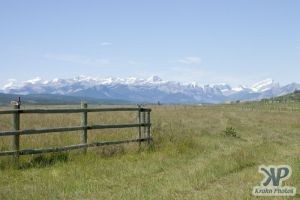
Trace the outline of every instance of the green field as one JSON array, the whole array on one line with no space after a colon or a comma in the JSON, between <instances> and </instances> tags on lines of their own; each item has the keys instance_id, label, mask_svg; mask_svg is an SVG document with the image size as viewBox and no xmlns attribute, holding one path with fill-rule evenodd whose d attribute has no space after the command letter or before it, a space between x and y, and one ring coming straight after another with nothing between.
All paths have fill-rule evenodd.
<instances>
[{"instance_id":1,"label":"green field","mask_svg":"<svg viewBox=\"0 0 300 200\"><path fill-rule=\"evenodd\" d=\"M22 156L18 167L14 164L9 156L0 158L0 199L96 199L234 199L300 199L300 103L295 102L283 103L260 102L243 104L195 106L189 105L179 105L147 106L152 108L152 134L155 142L150 146L143 144L140 149L137 144L130 144L104 147L90 148L86 156L82 155L79 150L62 153L28 156ZM251 196L252 188L259 185L264 177L258 173L258 165L279 165L286 164L292 166L293 174L284 184L298 188L296 197L267 198ZM59 127L76 125L80 125L80 114L64 114L32 115L28 114L21 118L22 129ZM36 148L77 144L80 140L80 132L61 134L57 133L42 135L21 136L21 148ZM136 129L100 130L89 132L89 142L134 137L138 134ZM126 113L101 113L89 115L89 124L129 122L136 122L136 113ZM2 115L0 119L0 130L7 130L11 128L10 115ZM12 137L1 137L0 142L0 150L9 150ZM232 131L223 132L227 129Z\"/></svg>"}]
</instances>

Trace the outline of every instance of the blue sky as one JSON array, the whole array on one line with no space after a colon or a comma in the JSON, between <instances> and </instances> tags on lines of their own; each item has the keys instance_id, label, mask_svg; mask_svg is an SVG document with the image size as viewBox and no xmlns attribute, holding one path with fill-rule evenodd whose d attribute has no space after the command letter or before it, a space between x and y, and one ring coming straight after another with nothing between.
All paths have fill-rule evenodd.
<instances>
[{"instance_id":1,"label":"blue sky","mask_svg":"<svg viewBox=\"0 0 300 200\"><path fill-rule=\"evenodd\" d=\"M204 84L225 82L233 85L242 84L250 84L266 78L271 78L283 84L300 81L300 1L294 0L241 0L237 1L211 0L111 0L104 1L48 0L34 0L0 1L0 87L9 79L15 79L22 81L39 76L46 79L59 78L70 78L80 75L104 77L110 76L117 77L137 76L143 78L153 75L158 75L164 79L188 82L195 81Z\"/></svg>"}]
</instances>

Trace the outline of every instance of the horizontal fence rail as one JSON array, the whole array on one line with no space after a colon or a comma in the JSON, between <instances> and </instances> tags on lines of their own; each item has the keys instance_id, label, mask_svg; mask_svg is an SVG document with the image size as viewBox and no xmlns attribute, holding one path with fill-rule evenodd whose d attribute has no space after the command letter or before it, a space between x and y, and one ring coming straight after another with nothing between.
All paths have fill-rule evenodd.
<instances>
[{"instance_id":1,"label":"horizontal fence rail","mask_svg":"<svg viewBox=\"0 0 300 200\"><path fill-rule=\"evenodd\" d=\"M97 125L85 126L67 127L55 128L32 130L28 130L8 131L2 131L0 132L0 136L4 136L21 135L38 134L47 133L62 132L66 132L84 130L103 129L122 128L127 128L142 127L146 127L152 124L143 123L139 123L141 124L135 123L137 124L128 124L108 125Z\"/></svg>"},{"instance_id":2,"label":"horizontal fence rail","mask_svg":"<svg viewBox=\"0 0 300 200\"><path fill-rule=\"evenodd\" d=\"M148 138L140 138L138 139L131 139L118 141L114 141L96 142L83 144L73 145L61 147L57 147L41 149L30 149L15 151L14 150L10 151L2 151L0 152L0 156L3 155L16 155L17 152L19 154L17 155L22 155L35 154L44 153L59 152L69 150L73 150L83 148L101 146L117 144L120 144L134 142L142 142L147 141L150 139Z\"/></svg>"},{"instance_id":3,"label":"horizontal fence rail","mask_svg":"<svg viewBox=\"0 0 300 200\"><path fill-rule=\"evenodd\" d=\"M18 113L35 114L39 114L62 113L73 113L92 112L102 112L121 111L136 111L147 112L152 110L148 108L77 108L79 109L73 108L75 109L22 109L4 110L0 110L0 114L11 114Z\"/></svg>"},{"instance_id":4,"label":"horizontal fence rail","mask_svg":"<svg viewBox=\"0 0 300 200\"><path fill-rule=\"evenodd\" d=\"M135 108L88 108L88 105L85 103L81 103L81 108L59 109L20 109L20 104L14 105L14 109L10 110L0 110L0 114L12 114L12 130L8 131L0 131L0 137L7 136L13 136L12 150L4 151L0 151L0 156L5 155L14 155L17 159L19 155L35 154L64 151L68 150L83 149L83 153L86 153L88 147L92 147L126 143L133 142L138 142L140 146L142 142L148 142L148 145L152 140L151 134L150 127L151 129L150 115L151 109L143 107L139 105ZM56 114L63 113L81 113L81 126L65 127L52 128L40 129L20 130L20 114L50 114L55 112ZM61 147L56 147L40 149L30 149L20 150L20 135L44 134L47 133L59 133L70 132L73 131L82 131L81 136L81 144L67 146ZM88 125L88 113L93 112L112 112L115 111L137 111L137 123L125 124L110 124ZM138 128L137 138L124 140L114 141L105 141L88 143L88 130L107 129L114 129L116 128Z\"/></svg>"}]
</instances>

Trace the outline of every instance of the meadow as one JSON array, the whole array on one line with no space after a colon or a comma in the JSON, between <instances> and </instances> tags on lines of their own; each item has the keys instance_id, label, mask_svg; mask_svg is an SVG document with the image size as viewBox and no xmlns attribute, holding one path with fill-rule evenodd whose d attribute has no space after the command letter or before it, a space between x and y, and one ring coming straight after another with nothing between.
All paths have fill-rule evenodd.
<instances>
[{"instance_id":1,"label":"meadow","mask_svg":"<svg viewBox=\"0 0 300 200\"><path fill-rule=\"evenodd\" d=\"M13 162L10 156L0 157L0 200L27 199L149 199L277 199L300 199L300 103L296 102L286 103L258 103L247 103L220 105L148 105L152 110L152 135L154 140L151 145L144 144L140 147L136 143L101 147L89 148L87 154L83 155L80 150L58 153L22 156L18 165ZM296 187L298 191L295 197L252 197L252 188L259 185L264 177L258 171L258 165L283 165L290 165L293 171L292 176L283 184ZM80 114L49 114L45 115L29 114L21 117L21 128L26 129L58 127L80 125ZM36 148L76 144L80 143L80 132L73 132L61 134L57 133L26 136L21 136L21 149ZM127 113L94 113L89 115L89 124L127 123L136 121L136 112ZM96 141L130 138L134 138L138 135L135 128L114 130L97 130L89 132L89 142ZM11 130L10 115L0 115L0 130ZM12 137L0 137L0 150L9 150Z\"/></svg>"}]
</instances>

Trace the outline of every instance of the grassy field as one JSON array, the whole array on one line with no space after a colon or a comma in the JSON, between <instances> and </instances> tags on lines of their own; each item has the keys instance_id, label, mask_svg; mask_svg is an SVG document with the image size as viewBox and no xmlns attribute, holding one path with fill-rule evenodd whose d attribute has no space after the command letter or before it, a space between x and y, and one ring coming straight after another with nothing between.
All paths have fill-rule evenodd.
<instances>
[{"instance_id":1,"label":"grassy field","mask_svg":"<svg viewBox=\"0 0 300 200\"><path fill-rule=\"evenodd\" d=\"M13 164L10 157L0 157L0 199L147 199L277 199L300 199L300 103L276 103L272 104L258 103L247 104L220 105L208 106L176 105L167 106L149 106L153 109L152 116L152 132L154 139L153 145L149 146L145 144L139 149L137 144L132 144L94 148L90 148L86 156L77 151L44 155L22 156L19 166ZM258 168L260 164L269 165L289 164L292 168L293 174L284 184L298 188L297 195L293 197L264 198L251 196L252 188L259 185L264 176L258 173ZM60 146L80 143L80 132L73 133L21 136L21 148ZM22 120L22 129L33 128L80 125L80 115L76 114L53 115L23 115ZM89 141L98 141L134 137L138 134L136 129L121 130L98 130L89 132ZM109 113L94 113L89 116L89 124L105 123L136 122L136 113L120 113L116 116ZM0 130L10 130L10 115L2 115L0 119ZM0 140L0 150L9 150L12 138L3 136ZM233 131L223 131L231 127Z\"/></svg>"}]
</instances>

